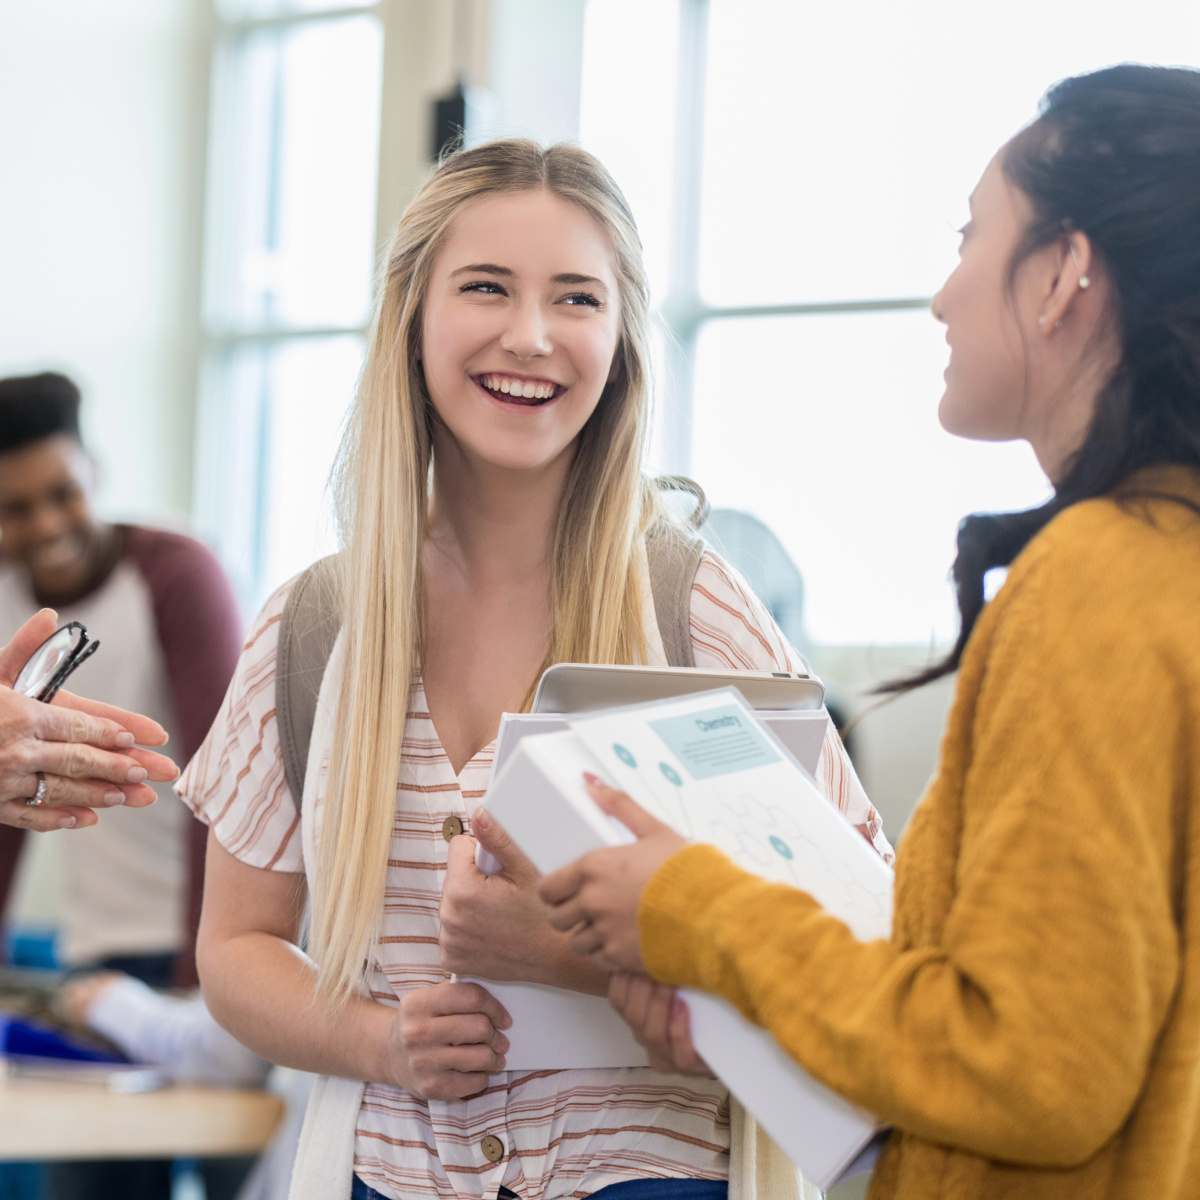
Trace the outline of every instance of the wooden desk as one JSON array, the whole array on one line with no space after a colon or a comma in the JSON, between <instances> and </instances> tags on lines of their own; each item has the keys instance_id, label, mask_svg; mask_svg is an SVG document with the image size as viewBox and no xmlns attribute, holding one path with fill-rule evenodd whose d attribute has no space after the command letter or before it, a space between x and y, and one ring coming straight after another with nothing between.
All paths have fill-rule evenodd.
<instances>
[{"instance_id":1,"label":"wooden desk","mask_svg":"<svg viewBox=\"0 0 1200 1200\"><path fill-rule=\"evenodd\" d=\"M0 1161L30 1161L117 1158L194 1157L255 1154L262 1150L275 1130L284 1109L280 1098L267 1092L178 1087L136 1094L115 1094L96 1084L0 1077Z\"/></svg>"}]
</instances>

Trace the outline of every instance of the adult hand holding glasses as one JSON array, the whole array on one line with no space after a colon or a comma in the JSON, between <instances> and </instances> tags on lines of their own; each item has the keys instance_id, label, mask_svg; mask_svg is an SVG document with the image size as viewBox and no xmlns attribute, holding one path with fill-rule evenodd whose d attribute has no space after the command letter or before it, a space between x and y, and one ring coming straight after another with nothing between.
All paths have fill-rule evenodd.
<instances>
[{"instance_id":1,"label":"adult hand holding glasses","mask_svg":"<svg viewBox=\"0 0 1200 1200\"><path fill-rule=\"evenodd\" d=\"M13 689L24 666L56 631L56 615L46 608L28 620L0 652L0 822L38 831L94 825L99 818L94 809L118 806L145 807L157 799L149 782L174 780L179 774L176 765L166 756L141 747L163 745L168 738L162 726L146 717L59 690L48 704Z\"/></svg>"}]
</instances>

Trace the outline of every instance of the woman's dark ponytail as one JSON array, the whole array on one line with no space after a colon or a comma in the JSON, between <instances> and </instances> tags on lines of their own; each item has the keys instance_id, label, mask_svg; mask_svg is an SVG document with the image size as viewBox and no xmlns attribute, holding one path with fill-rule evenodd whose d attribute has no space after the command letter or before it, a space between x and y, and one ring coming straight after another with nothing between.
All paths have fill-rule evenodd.
<instances>
[{"instance_id":1,"label":"woman's dark ponytail","mask_svg":"<svg viewBox=\"0 0 1200 1200\"><path fill-rule=\"evenodd\" d=\"M1200 465L1200 71L1126 64L1063 80L1046 92L1038 119L1014 138L1003 154L1003 173L1029 200L1034 215L1011 263L1010 279L1027 256L1076 230L1086 233L1112 284L1113 319L1120 337L1121 362L1102 390L1086 437L1048 503L1024 512L971 515L960 524L953 578L961 620L959 637L948 657L916 677L885 686L882 691L905 691L955 671L984 603L984 576L995 567L1006 567L1048 522L1070 505L1112 492L1136 471L1157 464Z\"/></svg>"}]
</instances>

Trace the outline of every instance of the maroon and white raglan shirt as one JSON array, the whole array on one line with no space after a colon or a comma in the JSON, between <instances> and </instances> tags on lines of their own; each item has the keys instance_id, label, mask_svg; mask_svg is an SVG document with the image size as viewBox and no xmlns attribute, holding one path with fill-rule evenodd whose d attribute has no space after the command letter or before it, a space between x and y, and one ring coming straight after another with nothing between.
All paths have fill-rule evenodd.
<instances>
[{"instance_id":1,"label":"maroon and white raglan shirt","mask_svg":"<svg viewBox=\"0 0 1200 1200\"><path fill-rule=\"evenodd\" d=\"M75 693L151 716L169 731L167 751L182 768L202 742L220 706L241 649L240 621L232 590L214 555L195 540L177 533L136 526L118 526L122 551L112 568L89 594L58 609L60 624L78 620L102 648L71 677L68 688ZM185 954L176 975L185 983L193 970L191 959L200 904L204 830L174 795L171 784L159 784L159 802L148 808L103 810L96 826L60 835L64 869L63 919L58 953L65 966L93 963L111 956ZM26 569L0 558L0 644L7 642L18 627L40 607L32 593ZM6 900L23 831L0 825L0 904Z\"/></svg>"}]
</instances>

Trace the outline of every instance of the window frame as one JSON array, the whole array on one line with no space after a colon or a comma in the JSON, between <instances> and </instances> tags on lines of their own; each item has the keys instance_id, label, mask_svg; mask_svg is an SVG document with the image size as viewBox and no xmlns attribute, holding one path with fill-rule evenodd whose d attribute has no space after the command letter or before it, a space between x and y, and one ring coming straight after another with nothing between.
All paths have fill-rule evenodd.
<instances>
[{"instance_id":1,"label":"window frame","mask_svg":"<svg viewBox=\"0 0 1200 1200\"><path fill-rule=\"evenodd\" d=\"M278 350L307 341L355 337L366 347L374 289L363 320L351 324L312 324L244 319L220 310L236 219L233 201L227 190L234 114L227 83L229 68L244 43L265 31L278 30L281 38L293 29L369 16L377 20L386 43L387 0L236 17L223 15L219 0L207 0L209 24L210 123L204 199L204 228L199 315L199 370L194 511L198 528L219 551L245 609L254 608L266 591L268 482L269 398L265 387L257 389L254 414L231 414L226 384L239 354L249 349L259 350L263 370ZM220 464L227 463L234 427L250 431L254 446L247 447L239 463L248 474L250 506L227 502L231 482ZM378 239L380 151L377 146L375 210L372 217L372 240ZM270 154L278 156L281 132L277 118L272 118ZM277 76L272 102L277 110L280 82ZM386 81L381 81L380 110L384 109Z\"/></svg>"},{"instance_id":2,"label":"window frame","mask_svg":"<svg viewBox=\"0 0 1200 1200\"><path fill-rule=\"evenodd\" d=\"M717 305L705 301L699 285L706 84L710 0L678 0L679 25L673 185L670 206L671 224L666 295L655 316L665 334L668 400L664 414L663 457L669 472L687 475L692 467L692 429L695 355L700 332L708 322L768 317L890 312L929 309L931 296L895 296L846 301Z\"/></svg>"}]
</instances>

